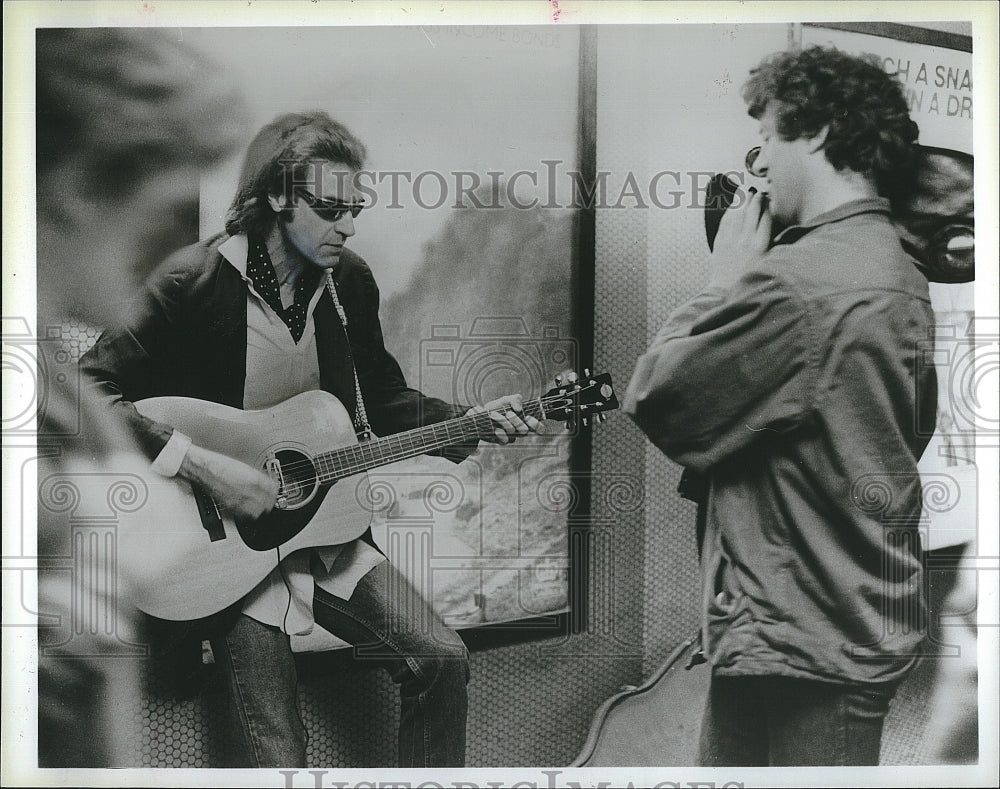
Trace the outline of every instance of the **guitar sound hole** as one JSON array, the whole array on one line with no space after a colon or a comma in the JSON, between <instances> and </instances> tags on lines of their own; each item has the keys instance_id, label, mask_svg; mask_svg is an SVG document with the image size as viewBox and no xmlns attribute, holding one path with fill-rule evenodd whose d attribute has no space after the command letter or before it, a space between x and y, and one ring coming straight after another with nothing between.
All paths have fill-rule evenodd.
<instances>
[{"instance_id":1,"label":"guitar sound hole","mask_svg":"<svg viewBox=\"0 0 1000 789\"><path fill-rule=\"evenodd\" d=\"M318 485L316 470L310 458L303 453L293 450L286 449L275 452L275 456L279 463L283 482L282 492L285 498L283 509L292 509L302 506L312 499Z\"/></svg>"}]
</instances>

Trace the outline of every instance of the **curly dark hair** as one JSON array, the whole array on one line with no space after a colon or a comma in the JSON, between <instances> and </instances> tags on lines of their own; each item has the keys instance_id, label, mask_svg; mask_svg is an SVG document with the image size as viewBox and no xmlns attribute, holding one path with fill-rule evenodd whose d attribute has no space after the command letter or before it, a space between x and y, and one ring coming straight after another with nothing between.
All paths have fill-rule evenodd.
<instances>
[{"instance_id":1,"label":"curly dark hair","mask_svg":"<svg viewBox=\"0 0 1000 789\"><path fill-rule=\"evenodd\" d=\"M884 71L875 55L853 56L831 47L814 46L798 51L780 52L766 59L751 71L742 93L752 117L761 118L770 102L775 103L778 134L787 140L811 137L828 127L824 150L826 157L837 170L849 169L864 174L872 180L880 194L892 196L909 180L916 154L915 142L918 136L918 126L909 116L908 107L900 81Z\"/></svg>"},{"instance_id":2,"label":"curly dark hair","mask_svg":"<svg viewBox=\"0 0 1000 789\"><path fill-rule=\"evenodd\" d=\"M365 146L344 126L322 111L283 114L262 128L250 144L244 162L235 196L226 217L225 229L230 235L243 234L266 235L277 217L267 201L268 195L285 195L290 178L300 185L316 178L315 168L321 161L342 164L355 171L362 170L367 154Z\"/></svg>"}]
</instances>

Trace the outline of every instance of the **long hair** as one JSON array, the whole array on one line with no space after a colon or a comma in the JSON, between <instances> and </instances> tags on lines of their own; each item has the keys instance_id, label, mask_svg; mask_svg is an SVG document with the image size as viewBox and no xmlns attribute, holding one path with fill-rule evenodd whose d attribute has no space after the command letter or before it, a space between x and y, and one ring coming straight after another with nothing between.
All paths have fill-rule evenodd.
<instances>
[{"instance_id":1,"label":"long hair","mask_svg":"<svg viewBox=\"0 0 1000 789\"><path fill-rule=\"evenodd\" d=\"M230 235L241 234L265 235L274 223L276 215L268 203L268 194L287 196L285 187L290 183L303 183L317 177L315 170L323 161L342 164L355 171L363 168L367 153L363 144L343 125L331 119L327 113L320 111L283 114L262 128L251 143L246 155L235 195L226 217L225 229Z\"/></svg>"},{"instance_id":2,"label":"long hair","mask_svg":"<svg viewBox=\"0 0 1000 789\"><path fill-rule=\"evenodd\" d=\"M892 196L909 179L916 156L915 142L918 136L918 125L911 120L902 86L898 79L886 73L876 56L852 56L830 47L813 46L800 51L781 52L766 59L753 70L742 91L751 117L761 118L770 102L775 105L778 133L787 140L811 137L828 127L824 150L827 160L838 170L848 169L868 176L881 194Z\"/></svg>"}]
</instances>

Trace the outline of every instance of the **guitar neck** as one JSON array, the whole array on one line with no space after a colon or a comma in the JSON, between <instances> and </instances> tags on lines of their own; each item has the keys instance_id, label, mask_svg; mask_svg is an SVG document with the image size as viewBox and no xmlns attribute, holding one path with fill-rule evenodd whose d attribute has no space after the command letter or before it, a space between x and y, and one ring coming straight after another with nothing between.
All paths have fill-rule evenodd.
<instances>
[{"instance_id":1,"label":"guitar neck","mask_svg":"<svg viewBox=\"0 0 1000 789\"><path fill-rule=\"evenodd\" d=\"M322 484L329 484L346 477L452 445L466 442L492 432L492 420L488 412L472 414L410 430L383 438L366 441L317 455L314 460L319 480ZM540 420L545 419L545 412L540 398L523 403L523 413Z\"/></svg>"}]
</instances>

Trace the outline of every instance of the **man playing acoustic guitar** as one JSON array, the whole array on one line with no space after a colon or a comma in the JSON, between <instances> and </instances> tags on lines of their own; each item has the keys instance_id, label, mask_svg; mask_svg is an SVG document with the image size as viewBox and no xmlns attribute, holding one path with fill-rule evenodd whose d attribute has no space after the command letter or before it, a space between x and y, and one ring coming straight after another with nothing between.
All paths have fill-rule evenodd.
<instances>
[{"instance_id":1,"label":"man playing acoustic guitar","mask_svg":"<svg viewBox=\"0 0 1000 789\"><path fill-rule=\"evenodd\" d=\"M135 401L164 396L197 398L209 412L222 406L255 411L271 408L305 392L325 391L337 397L358 432L384 436L469 415L476 417L472 442L431 444L429 449L459 462L473 450L479 438L504 444L539 428L538 421L523 410L519 396L509 396L469 410L408 389L398 364L385 349L378 316L379 292L369 266L345 247L363 204L353 178L364 166L365 148L347 129L321 112L283 115L262 129L250 145L226 223L226 232L184 249L166 261L146 289L144 300L127 327L107 331L81 362L86 375L134 429L158 474L188 480L216 510L246 525L281 509L303 485L286 479L276 458L267 472L202 445L169 424L149 417ZM249 766L305 767L306 735L296 704L296 673L288 636L310 632L315 623L378 659L399 686L402 703L399 743L399 766L460 766L464 764L468 661L465 646L381 553L361 521L359 539L296 550L295 544L265 546L278 560L265 578L212 622L211 643L242 732ZM234 541L221 531L211 540Z\"/></svg>"}]
</instances>

